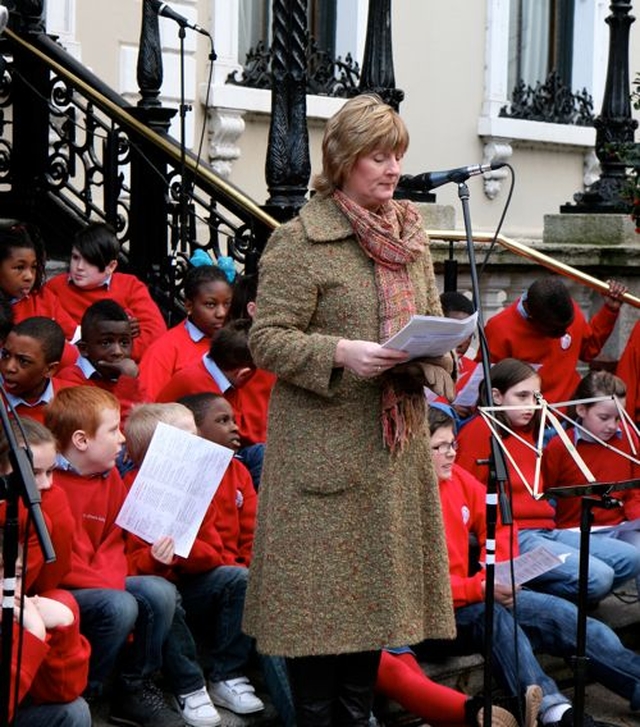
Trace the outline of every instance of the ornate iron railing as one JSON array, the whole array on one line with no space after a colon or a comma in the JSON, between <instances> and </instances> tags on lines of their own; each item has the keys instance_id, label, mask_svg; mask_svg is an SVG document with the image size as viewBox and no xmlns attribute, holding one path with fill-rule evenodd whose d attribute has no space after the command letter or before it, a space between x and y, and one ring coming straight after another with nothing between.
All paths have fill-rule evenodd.
<instances>
[{"instance_id":1,"label":"ornate iron railing","mask_svg":"<svg viewBox=\"0 0 640 727\"><path fill-rule=\"evenodd\" d=\"M69 255L69 242L75 230L90 220L104 220L116 227L125 266L145 280L169 318L182 310L177 292L187 261L196 248L202 248L216 258L227 254L248 271L255 270L259 253L277 222L241 191L212 172L208 165L189 153L182 153L178 141L145 123L144 110L130 104L72 58L48 36L40 32L25 36L7 29L2 49L6 62L0 86L0 216L25 218L40 225L50 254ZM187 189L189 236L181 234L182 184Z\"/></svg>"}]
</instances>

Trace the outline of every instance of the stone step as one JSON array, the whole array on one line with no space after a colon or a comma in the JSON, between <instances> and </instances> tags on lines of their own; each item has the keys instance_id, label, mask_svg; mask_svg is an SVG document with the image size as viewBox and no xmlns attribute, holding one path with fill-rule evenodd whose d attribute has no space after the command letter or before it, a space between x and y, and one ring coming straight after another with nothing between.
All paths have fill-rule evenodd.
<instances>
[{"instance_id":1,"label":"stone step","mask_svg":"<svg viewBox=\"0 0 640 727\"><path fill-rule=\"evenodd\" d=\"M630 584L604 600L589 615L604 621L614 628L627 647L636 650L640 649L640 630L637 625L640 620L640 609L634 585ZM441 661L422 663L423 669L432 679L468 694L477 694L483 692L483 661L480 655L447 658ZM266 706L264 712L241 717L223 709L219 709L222 719L222 727L275 727L280 725L280 720L261 683L259 675L251 673L250 677ZM376 703L376 713L379 720L387 727L413 727L423 723L418 718L403 711L400 706L379 698ZM561 689L569 688L572 684L572 671L563 659L541 654L539 659L545 671L556 680ZM105 727L109 724L108 719L109 703L105 700L92 704L93 727Z\"/></svg>"}]
</instances>

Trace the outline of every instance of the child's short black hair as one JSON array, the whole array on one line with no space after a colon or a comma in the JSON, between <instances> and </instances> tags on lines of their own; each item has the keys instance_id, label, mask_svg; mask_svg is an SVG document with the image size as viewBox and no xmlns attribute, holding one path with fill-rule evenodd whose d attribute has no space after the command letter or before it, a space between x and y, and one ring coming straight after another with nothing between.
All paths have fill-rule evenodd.
<instances>
[{"instance_id":1,"label":"child's short black hair","mask_svg":"<svg viewBox=\"0 0 640 727\"><path fill-rule=\"evenodd\" d=\"M42 347L46 363L48 364L60 361L63 351L65 343L65 336L63 330L59 324L50 318L43 316L34 316L25 319L15 325L11 331L17 335L27 336L39 341Z\"/></svg>"},{"instance_id":2,"label":"child's short black hair","mask_svg":"<svg viewBox=\"0 0 640 727\"><path fill-rule=\"evenodd\" d=\"M36 274L32 292L37 292L45 282L45 266L46 258L44 244L39 229L34 225L16 220L0 220L0 263L9 257L12 251L17 248L24 248L33 250L36 258Z\"/></svg>"},{"instance_id":3,"label":"child's short black hair","mask_svg":"<svg viewBox=\"0 0 640 727\"><path fill-rule=\"evenodd\" d=\"M459 312L464 313L470 316L474 313L474 306L472 301L462 293L458 291L445 291L440 296L440 300L444 315L447 316L452 312Z\"/></svg>"},{"instance_id":4,"label":"child's short black hair","mask_svg":"<svg viewBox=\"0 0 640 727\"><path fill-rule=\"evenodd\" d=\"M107 321L110 322L119 322L124 321L129 322L129 318L124 308L114 300L110 299L103 299L94 303L87 308L82 317L81 322L81 335L84 340L87 333L93 329L99 323Z\"/></svg>"},{"instance_id":5,"label":"child's short black hair","mask_svg":"<svg viewBox=\"0 0 640 727\"><path fill-rule=\"evenodd\" d=\"M184 297L187 300L193 301L198 294L201 286L210 282L223 282L233 289L233 285L228 280L225 273L218 267L214 265L201 265L203 266L190 267L186 272L183 284Z\"/></svg>"},{"instance_id":6,"label":"child's short black hair","mask_svg":"<svg viewBox=\"0 0 640 727\"><path fill-rule=\"evenodd\" d=\"M76 233L74 238L73 246L87 262L97 267L102 273L108 264L117 259L120 251L120 245L112 227L105 223L93 223Z\"/></svg>"},{"instance_id":7,"label":"child's short black hair","mask_svg":"<svg viewBox=\"0 0 640 727\"><path fill-rule=\"evenodd\" d=\"M196 425L199 428L205 420L210 404L214 401L224 398L223 395L212 392L202 392L195 394L187 395L178 399L178 402L189 409L193 414Z\"/></svg>"},{"instance_id":8,"label":"child's short black hair","mask_svg":"<svg viewBox=\"0 0 640 727\"><path fill-rule=\"evenodd\" d=\"M248 334L252 321L248 318L231 321L215 332L212 338L209 351L207 355L223 371L229 371L240 368L254 366L253 360L248 343Z\"/></svg>"}]
</instances>

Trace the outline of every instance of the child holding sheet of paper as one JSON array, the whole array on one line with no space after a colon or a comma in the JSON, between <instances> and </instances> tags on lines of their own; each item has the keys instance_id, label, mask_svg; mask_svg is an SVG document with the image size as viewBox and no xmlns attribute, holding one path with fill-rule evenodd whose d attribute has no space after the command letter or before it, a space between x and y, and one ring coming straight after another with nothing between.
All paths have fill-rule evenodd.
<instances>
[{"instance_id":1,"label":"child holding sheet of paper","mask_svg":"<svg viewBox=\"0 0 640 727\"><path fill-rule=\"evenodd\" d=\"M264 706L244 672L253 648L253 640L242 632L241 626L248 569L229 558L216 522L218 518L218 504L214 496L204 517L188 557L174 555L172 538L164 538L162 550L133 536L128 539L128 554L130 566L137 574L159 574L175 583L180 591L190 627L202 635L201 654L203 669L209 680L209 689L213 702L238 714L247 714L263 710ZM169 420L175 422L176 407L184 411L183 421L188 422L190 431L195 432L196 425L189 409L177 403L140 404L133 408L126 424L125 431L129 445L128 454L138 469L142 463L158 423Z\"/></svg>"},{"instance_id":2,"label":"child holding sheet of paper","mask_svg":"<svg viewBox=\"0 0 640 727\"><path fill-rule=\"evenodd\" d=\"M499 407L513 407L492 413L498 423L493 427L505 454L511 493L513 517L519 527L519 548L525 553L541 544L563 560L563 564L532 581L530 586L573 600L577 599L579 576L579 553L580 533L556 528L554 508L548 500L534 497L533 490L539 453L537 449L539 438L540 415L536 407L541 380L533 367L517 359L504 359L491 368L491 381L494 404ZM592 602L597 602L608 594L611 589L640 573L640 552L631 545L618 540L609 540L605 543L592 537L589 562L588 599ZM478 414L461 429L459 435L459 464L472 473L482 482L488 482L492 431L484 417ZM543 493L543 479L538 492Z\"/></svg>"},{"instance_id":3,"label":"child holding sheet of paper","mask_svg":"<svg viewBox=\"0 0 640 727\"><path fill-rule=\"evenodd\" d=\"M523 588L514 593L509 586L496 583L494 590L495 602L493 637L491 641L493 673L511 695L528 697L524 726L572 727L575 715L571 703L559 690L554 680L542 670L534 652L538 651L568 658L576 654L578 608L563 598ZM485 571L483 567L472 575L468 544L470 532L476 535L481 551L481 567L484 559L486 541L485 492L478 480L457 466L453 420L440 410L429 411L430 441L442 505L457 630L456 645L468 653L484 652L485 586ZM586 650L590 675L612 691L628 700L632 711L640 709L640 656L624 647L615 633L605 624L593 618L586 618ZM519 554L517 542L510 543L509 527L497 521L495 546L497 562ZM425 649L428 655L431 647L426 643L415 648L419 654ZM585 715L583 725L598 725L589 715ZM542 690L542 701L534 700L537 684ZM540 710L537 722L533 708L538 705Z\"/></svg>"}]
</instances>

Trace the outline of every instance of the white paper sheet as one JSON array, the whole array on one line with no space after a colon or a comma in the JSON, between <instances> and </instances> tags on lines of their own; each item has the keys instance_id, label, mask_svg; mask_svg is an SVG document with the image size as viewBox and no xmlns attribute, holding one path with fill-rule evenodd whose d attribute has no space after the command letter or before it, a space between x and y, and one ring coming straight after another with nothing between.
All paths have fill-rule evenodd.
<instances>
[{"instance_id":1,"label":"white paper sheet","mask_svg":"<svg viewBox=\"0 0 640 727\"><path fill-rule=\"evenodd\" d=\"M422 316L416 315L397 333L384 343L383 347L409 352L411 358L424 357L438 357L454 349L459 344L474 333L477 325L477 312L464 319L456 319L434 316Z\"/></svg>"},{"instance_id":2,"label":"white paper sheet","mask_svg":"<svg viewBox=\"0 0 640 727\"><path fill-rule=\"evenodd\" d=\"M207 509L234 454L232 450L164 423L159 423L134 483L116 519L117 525L152 544L161 536L172 536L175 541L175 553L183 558L188 556Z\"/></svg>"},{"instance_id":3,"label":"white paper sheet","mask_svg":"<svg viewBox=\"0 0 640 727\"><path fill-rule=\"evenodd\" d=\"M541 575L558 566L563 562L562 558L558 557L552 553L542 545L535 547L532 551L523 553L514 559L513 564L515 584L519 586ZM500 585L507 586L511 584L511 570L510 561L502 561L495 564L495 582Z\"/></svg>"}]
</instances>

